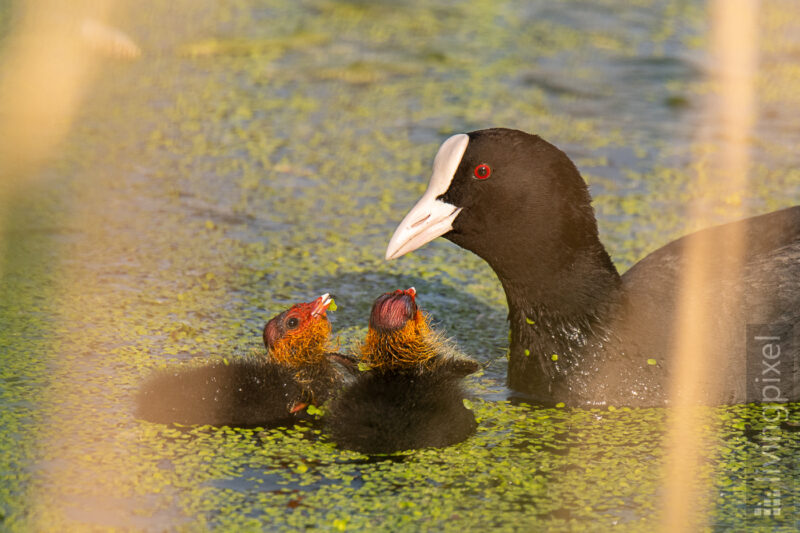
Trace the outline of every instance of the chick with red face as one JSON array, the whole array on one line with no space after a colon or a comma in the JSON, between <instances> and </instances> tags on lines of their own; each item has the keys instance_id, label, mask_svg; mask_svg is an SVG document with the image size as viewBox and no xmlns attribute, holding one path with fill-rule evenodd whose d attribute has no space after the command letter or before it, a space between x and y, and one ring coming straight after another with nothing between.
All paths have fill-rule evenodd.
<instances>
[{"instance_id":1,"label":"chick with red face","mask_svg":"<svg viewBox=\"0 0 800 533\"><path fill-rule=\"evenodd\" d=\"M262 337L270 359L273 362L294 367L319 364L325 361L328 351L331 328L326 312L332 301L327 293L311 302L296 304L267 322L264 328Z\"/></svg>"},{"instance_id":2,"label":"chick with red face","mask_svg":"<svg viewBox=\"0 0 800 533\"><path fill-rule=\"evenodd\" d=\"M362 368L368 368L359 374L355 381L332 399L326 421L328 435L341 447L365 453L386 453L428 447L445 447L462 441L472 434L476 426L474 415L464 406L465 392L462 378L480 369L477 362L457 353L441 336L431 329L428 317L417 307L415 290L411 288L387 293L377 298L372 307L367 336L360 348Z\"/></svg>"},{"instance_id":3,"label":"chick with red face","mask_svg":"<svg viewBox=\"0 0 800 533\"><path fill-rule=\"evenodd\" d=\"M352 380L357 371L354 359L332 351L330 345L331 328L326 313L332 301L326 293L311 302L297 304L271 319L263 329L263 339L268 351L267 358L237 358L160 372L146 381L137 396L137 415L146 420L163 423L198 424L240 426L266 426L285 422L305 416L305 407L310 404L321 404L343 385Z\"/></svg>"}]
</instances>

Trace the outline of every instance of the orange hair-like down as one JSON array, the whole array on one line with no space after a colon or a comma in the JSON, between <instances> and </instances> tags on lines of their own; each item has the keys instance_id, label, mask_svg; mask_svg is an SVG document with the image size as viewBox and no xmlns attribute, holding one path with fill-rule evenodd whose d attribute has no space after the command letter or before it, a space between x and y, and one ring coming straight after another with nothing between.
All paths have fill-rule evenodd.
<instances>
[{"instance_id":1,"label":"orange hair-like down","mask_svg":"<svg viewBox=\"0 0 800 533\"><path fill-rule=\"evenodd\" d=\"M331 327L329 321L323 317L313 318L308 325L297 330L287 332L284 337L277 341L269 352L270 359L277 363L294 367L319 364L325 361L325 356L329 349L329 340L331 332Z\"/></svg>"},{"instance_id":2,"label":"orange hair-like down","mask_svg":"<svg viewBox=\"0 0 800 533\"><path fill-rule=\"evenodd\" d=\"M429 327L427 318L421 311L417 311L413 319L407 321L403 327L397 330L385 332L370 328L364 342L360 348L362 361L374 369L389 370L396 370L413 367L418 365L429 366L435 361L438 352L436 348L437 337Z\"/></svg>"}]
</instances>

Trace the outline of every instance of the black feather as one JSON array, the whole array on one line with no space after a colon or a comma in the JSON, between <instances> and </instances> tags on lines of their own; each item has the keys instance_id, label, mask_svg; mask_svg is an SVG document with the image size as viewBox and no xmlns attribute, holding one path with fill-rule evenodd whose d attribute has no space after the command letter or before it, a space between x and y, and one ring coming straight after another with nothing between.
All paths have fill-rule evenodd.
<instances>
[{"instance_id":1,"label":"black feather","mask_svg":"<svg viewBox=\"0 0 800 533\"><path fill-rule=\"evenodd\" d=\"M369 454L381 454L428 447L445 447L462 441L471 435L476 427L474 415L463 403L466 394L459 375L444 368L438 371L400 371L392 372L368 371L359 376L355 383L333 399L326 417L326 429L331 439L341 447Z\"/></svg>"},{"instance_id":2,"label":"black feather","mask_svg":"<svg viewBox=\"0 0 800 533\"><path fill-rule=\"evenodd\" d=\"M329 354L328 362L310 367L294 368L257 359L236 359L229 362L217 361L201 366L181 368L159 372L144 383L136 398L138 417L160 423L198 424L240 426L271 426L305 417L305 409L293 414L291 409L301 403L321 403L327 400L333 392L349 380L356 371L350 358L336 354Z\"/></svg>"}]
</instances>

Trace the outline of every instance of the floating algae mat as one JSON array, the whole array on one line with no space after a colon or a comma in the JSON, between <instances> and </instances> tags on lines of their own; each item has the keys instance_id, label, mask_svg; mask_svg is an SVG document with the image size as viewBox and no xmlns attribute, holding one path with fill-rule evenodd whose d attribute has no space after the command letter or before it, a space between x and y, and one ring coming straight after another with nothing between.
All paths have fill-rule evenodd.
<instances>
[{"instance_id":1,"label":"floating algae mat","mask_svg":"<svg viewBox=\"0 0 800 533\"><path fill-rule=\"evenodd\" d=\"M507 336L505 297L486 264L443 240L390 264L381 259L394 226L426 186L431 159L444 136L498 124L536 132L569 152L591 184L602 236L621 270L689 228L682 216L685 203L698 193L690 187L716 144L693 136L703 121L708 76L706 5L701 1L501 2L232 1L184 0L166 3L120 2L113 19L143 50L138 61L100 58L70 129L50 158L0 201L0 530L183 529L320 530L654 530L661 522L666 409L569 410L536 408L510 399L504 385ZM421 305L463 350L489 366L470 382L478 433L457 446L374 457L338 450L312 421L296 427L243 429L162 426L133 418L133 395L153 370L205 358L258 352L263 322L290 304L330 291L340 307L331 316L343 350L365 333L370 303L383 291L416 286ZM697 429L708 445L694 481L707 493L704 509L709 529L741 528L769 512L770 527L794 529L800 496L798 409L777 427L765 423L759 406L707 409L708 423ZM738 197L707 195L707 224L800 203L800 132L785 119L800 112L800 74L790 66L800 20L790 1L763 2L759 100L750 187ZM751 480L771 464L779 479L766 508ZM14 11L0 7L0 33L8 34Z\"/></svg>"}]
</instances>

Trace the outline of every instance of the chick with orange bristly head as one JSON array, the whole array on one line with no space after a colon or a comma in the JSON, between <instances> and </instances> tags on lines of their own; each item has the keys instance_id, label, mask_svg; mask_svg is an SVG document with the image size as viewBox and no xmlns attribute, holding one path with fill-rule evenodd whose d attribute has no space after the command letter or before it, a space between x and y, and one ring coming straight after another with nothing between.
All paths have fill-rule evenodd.
<instances>
[{"instance_id":1,"label":"chick with orange bristly head","mask_svg":"<svg viewBox=\"0 0 800 533\"><path fill-rule=\"evenodd\" d=\"M275 363L294 367L311 366L325 362L329 350L331 327L326 313L332 301L329 295L325 294L311 302L296 304L267 322L263 330L262 337L270 359Z\"/></svg>"},{"instance_id":2,"label":"chick with orange bristly head","mask_svg":"<svg viewBox=\"0 0 800 533\"><path fill-rule=\"evenodd\" d=\"M467 394L463 386L463 378L481 368L476 361L457 353L454 348L430 327L428 317L417 307L415 290L411 288L383 294L373 304L366 339L360 347L361 366L369 369L359 374L355 381L332 399L326 419L326 427L331 439L341 447L369 454L377 454L429 447L445 447L462 441L474 432L476 425L473 413L463 405Z\"/></svg>"},{"instance_id":3,"label":"chick with orange bristly head","mask_svg":"<svg viewBox=\"0 0 800 533\"><path fill-rule=\"evenodd\" d=\"M383 371L418 369L432 367L437 361L436 339L428 324L428 320L416 304L416 291L413 287L406 290L399 290L385 294L376 299L372 308L367 336L360 348L362 362L371 368Z\"/></svg>"},{"instance_id":4,"label":"chick with orange bristly head","mask_svg":"<svg viewBox=\"0 0 800 533\"><path fill-rule=\"evenodd\" d=\"M355 359L332 351L330 339L331 329L326 313L333 300L326 294L311 302L298 304L272 318L263 329L263 339L268 351L267 358L252 357L213 361L200 366L192 366L159 372L144 383L137 396L137 416L153 422L166 423L242 426L267 426L287 422L306 416L305 406L323 403L343 385L353 380L357 370Z\"/></svg>"}]
</instances>

